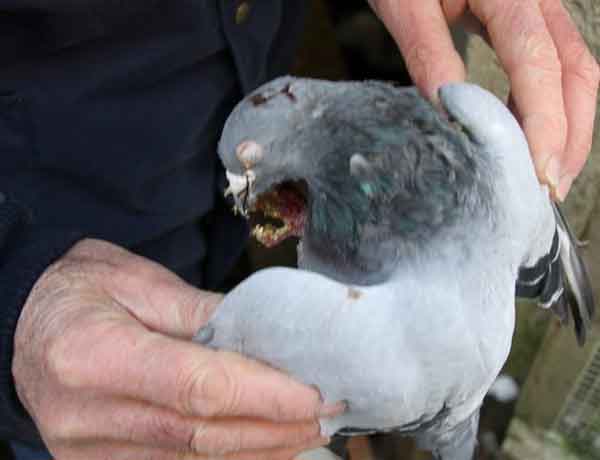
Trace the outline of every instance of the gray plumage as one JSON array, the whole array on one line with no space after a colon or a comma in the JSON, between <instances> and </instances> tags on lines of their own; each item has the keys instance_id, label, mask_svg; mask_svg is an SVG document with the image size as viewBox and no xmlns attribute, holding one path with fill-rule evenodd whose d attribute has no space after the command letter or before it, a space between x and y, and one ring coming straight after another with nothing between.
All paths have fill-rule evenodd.
<instances>
[{"instance_id":1,"label":"gray plumage","mask_svg":"<svg viewBox=\"0 0 600 460\"><path fill-rule=\"evenodd\" d=\"M583 340L593 309L588 277L561 218L557 222L546 188L538 184L522 130L501 102L481 88L466 84L451 84L440 89L440 100L449 117L440 115L413 90L378 82L335 83L284 77L262 86L238 105L227 121L219 147L237 205L243 212L274 185L289 180L304 180L308 190L307 217L298 251L300 269L272 268L255 273L229 293L197 340L216 348L232 350L265 361L306 383L318 385L326 401L348 400L348 412L334 419L320 421L325 435L397 430L413 437L441 460L469 460L475 445L479 406L509 354L514 325L514 293L538 297L565 320L571 311L579 339Z\"/></svg>"}]
</instances>

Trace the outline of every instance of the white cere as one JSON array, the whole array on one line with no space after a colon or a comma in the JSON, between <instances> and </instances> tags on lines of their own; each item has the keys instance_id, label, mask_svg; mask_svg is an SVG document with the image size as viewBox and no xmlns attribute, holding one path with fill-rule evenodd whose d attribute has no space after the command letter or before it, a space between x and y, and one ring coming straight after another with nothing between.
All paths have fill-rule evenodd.
<instances>
[{"instance_id":1,"label":"white cere","mask_svg":"<svg viewBox=\"0 0 600 460\"><path fill-rule=\"evenodd\" d=\"M236 151L236 155L238 159L246 169L250 169L257 164L263 159L264 154L262 146L256 142L251 140L249 140L241 143L237 146Z\"/></svg>"}]
</instances>

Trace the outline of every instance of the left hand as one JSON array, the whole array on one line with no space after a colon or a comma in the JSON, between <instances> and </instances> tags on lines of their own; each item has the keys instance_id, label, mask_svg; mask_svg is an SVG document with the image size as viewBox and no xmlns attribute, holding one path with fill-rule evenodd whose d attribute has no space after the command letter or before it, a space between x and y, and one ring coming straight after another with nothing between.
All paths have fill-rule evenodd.
<instances>
[{"instance_id":1,"label":"left hand","mask_svg":"<svg viewBox=\"0 0 600 460\"><path fill-rule=\"evenodd\" d=\"M564 200L575 178L583 167L591 149L600 73L597 61L590 52L569 15L560 0L368 0L395 39L405 59L411 77L424 95L433 101L437 101L437 90L444 83L465 80L465 65L453 46L448 25L467 16L477 19L481 27L480 31L495 50L502 66L508 75L511 87L509 103L527 138L538 178L549 186L555 199Z\"/></svg>"},{"instance_id":2,"label":"left hand","mask_svg":"<svg viewBox=\"0 0 600 460\"><path fill-rule=\"evenodd\" d=\"M35 422L50 453L59 460L141 459L196 460L289 459L299 452L325 444L327 440L320 436L319 416L332 416L344 409L343 405L324 405L316 389L295 381L291 377L268 366L237 354L210 349L191 343L190 339L208 319L221 300L220 295L194 288L160 265L105 241L86 239L79 242L46 270L35 284L24 306L16 328L13 373L17 394Z\"/></svg>"}]
</instances>

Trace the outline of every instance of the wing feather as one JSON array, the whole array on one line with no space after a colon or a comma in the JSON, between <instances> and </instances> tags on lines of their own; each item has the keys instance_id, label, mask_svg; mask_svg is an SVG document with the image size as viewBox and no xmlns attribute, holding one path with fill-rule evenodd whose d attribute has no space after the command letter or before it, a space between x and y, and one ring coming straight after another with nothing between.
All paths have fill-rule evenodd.
<instances>
[{"instance_id":1,"label":"wing feather","mask_svg":"<svg viewBox=\"0 0 600 460\"><path fill-rule=\"evenodd\" d=\"M541 307L551 309L557 316L563 325L568 325L572 316L578 344L583 345L595 311L595 301L589 276L584 262L578 248L578 242L576 238L558 205L553 203L556 225L556 230L550 250L532 267L522 267L519 271L519 275L516 288L517 296L528 298L537 298Z\"/></svg>"},{"instance_id":2,"label":"wing feather","mask_svg":"<svg viewBox=\"0 0 600 460\"><path fill-rule=\"evenodd\" d=\"M579 344L582 345L585 341L586 335L595 312L595 301L591 281L584 262L579 250L578 242L565 217L558 205L554 203L553 207L557 223L557 229L561 242L560 259L564 280L565 294L564 298L573 316L575 329Z\"/></svg>"}]
</instances>

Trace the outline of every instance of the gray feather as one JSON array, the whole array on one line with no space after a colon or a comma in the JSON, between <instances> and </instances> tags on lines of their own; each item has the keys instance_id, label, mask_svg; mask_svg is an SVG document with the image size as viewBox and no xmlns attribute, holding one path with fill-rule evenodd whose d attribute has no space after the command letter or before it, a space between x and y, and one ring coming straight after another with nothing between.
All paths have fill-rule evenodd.
<instances>
[{"instance_id":1,"label":"gray feather","mask_svg":"<svg viewBox=\"0 0 600 460\"><path fill-rule=\"evenodd\" d=\"M254 274L229 293L196 340L214 348L231 350L264 361L304 382L317 385L326 401L347 400L348 410L337 418L321 420L323 434L399 431L412 436L440 460L471 460L475 446L479 406L507 358L514 329L514 297L515 291L547 301L565 322L571 311L580 341L584 336L594 306L584 268L559 213L555 218L546 189L538 184L523 131L500 100L475 85L457 84L441 88L440 98L451 119L445 119L413 89L404 89L380 82L326 82L285 77L264 85L239 104L227 121L218 151L243 204L250 203L272 186L287 179L302 179L308 184L309 217L299 249L300 270L273 268ZM250 140L261 152L261 161L248 167L236 155L239 146ZM571 286L558 296L563 283Z\"/></svg>"}]
</instances>

